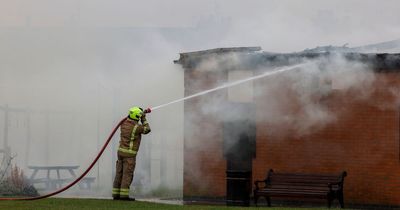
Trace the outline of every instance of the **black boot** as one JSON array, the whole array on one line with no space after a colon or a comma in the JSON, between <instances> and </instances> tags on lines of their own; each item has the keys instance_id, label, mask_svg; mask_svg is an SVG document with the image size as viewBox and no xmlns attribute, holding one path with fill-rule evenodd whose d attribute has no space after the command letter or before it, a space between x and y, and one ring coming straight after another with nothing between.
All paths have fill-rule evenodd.
<instances>
[{"instance_id":1,"label":"black boot","mask_svg":"<svg viewBox=\"0 0 400 210\"><path fill-rule=\"evenodd\" d=\"M126 198L121 198L118 200L129 201L135 201L135 198L125 197Z\"/></svg>"}]
</instances>

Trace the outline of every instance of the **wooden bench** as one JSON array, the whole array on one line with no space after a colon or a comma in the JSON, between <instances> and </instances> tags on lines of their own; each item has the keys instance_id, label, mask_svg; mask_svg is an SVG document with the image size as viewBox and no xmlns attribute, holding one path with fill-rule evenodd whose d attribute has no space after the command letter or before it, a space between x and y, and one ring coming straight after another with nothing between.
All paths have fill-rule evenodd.
<instances>
[{"instance_id":1,"label":"wooden bench","mask_svg":"<svg viewBox=\"0 0 400 210\"><path fill-rule=\"evenodd\" d=\"M344 177L348 174L344 171L338 175L316 174L303 174L281 173L276 173L271 169L270 169L265 180L259 181L255 181L254 198L255 205L257 206L258 197L265 197L269 206L271 206L271 197L281 197L302 198L306 198L327 199L329 208L330 208L332 201L336 199L339 201L341 208L344 208L343 189Z\"/></svg>"}]
</instances>

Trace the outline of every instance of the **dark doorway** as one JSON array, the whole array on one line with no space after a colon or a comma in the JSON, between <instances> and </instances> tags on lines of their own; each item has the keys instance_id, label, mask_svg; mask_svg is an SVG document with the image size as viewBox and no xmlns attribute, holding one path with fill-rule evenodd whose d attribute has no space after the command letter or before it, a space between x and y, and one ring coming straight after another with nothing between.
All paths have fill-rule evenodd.
<instances>
[{"instance_id":1,"label":"dark doorway","mask_svg":"<svg viewBox=\"0 0 400 210\"><path fill-rule=\"evenodd\" d=\"M227 187L226 201L227 205L244 206L249 206L250 200L250 196L252 189L252 161L256 155L256 139L255 108L254 104L248 104L236 103L234 104L230 104L227 112L224 117L223 128L223 146L224 156L227 161L227 169L226 173Z\"/></svg>"},{"instance_id":2,"label":"dark doorway","mask_svg":"<svg viewBox=\"0 0 400 210\"><path fill-rule=\"evenodd\" d=\"M255 156L255 126L251 125L250 121L244 120L240 120L232 122L224 122L224 155L227 161L227 170L252 170L252 160Z\"/></svg>"}]
</instances>

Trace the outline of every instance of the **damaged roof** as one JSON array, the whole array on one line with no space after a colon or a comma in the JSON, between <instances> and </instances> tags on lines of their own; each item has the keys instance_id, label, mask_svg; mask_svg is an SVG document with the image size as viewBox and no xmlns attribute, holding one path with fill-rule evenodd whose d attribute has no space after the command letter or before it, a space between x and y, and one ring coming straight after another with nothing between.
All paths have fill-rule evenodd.
<instances>
[{"instance_id":1,"label":"damaged roof","mask_svg":"<svg viewBox=\"0 0 400 210\"><path fill-rule=\"evenodd\" d=\"M182 53L181 52L179 60L175 60L174 63L179 64L187 70L194 69L199 64L204 61L221 58L225 56L234 56L241 61L233 65L226 62L227 60L222 61L229 65L228 69L251 69L268 66L269 67L276 67L288 65L292 65L303 62L305 60L326 59L328 62L330 58L338 55L350 61L361 62L368 65L376 71L381 72L395 71L400 73L400 53L391 54L387 53L364 53L342 50L328 50L336 48L325 48L322 51L320 46L317 50L305 50L301 52L289 53L274 53L261 51L261 47L238 47L236 48L219 48L201 51ZM347 48L344 45L343 48Z\"/></svg>"}]
</instances>

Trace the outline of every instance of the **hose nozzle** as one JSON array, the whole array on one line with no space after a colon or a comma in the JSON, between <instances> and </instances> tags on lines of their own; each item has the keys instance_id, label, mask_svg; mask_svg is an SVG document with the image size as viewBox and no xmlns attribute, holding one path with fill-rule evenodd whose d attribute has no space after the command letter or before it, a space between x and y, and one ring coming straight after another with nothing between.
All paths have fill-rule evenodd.
<instances>
[{"instance_id":1,"label":"hose nozzle","mask_svg":"<svg viewBox=\"0 0 400 210\"><path fill-rule=\"evenodd\" d=\"M146 108L144 111L144 113L151 113L151 108Z\"/></svg>"}]
</instances>

